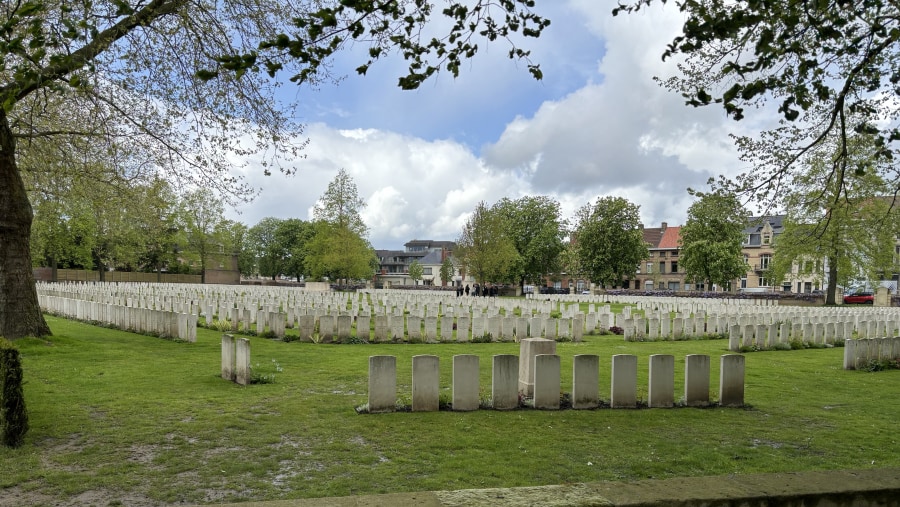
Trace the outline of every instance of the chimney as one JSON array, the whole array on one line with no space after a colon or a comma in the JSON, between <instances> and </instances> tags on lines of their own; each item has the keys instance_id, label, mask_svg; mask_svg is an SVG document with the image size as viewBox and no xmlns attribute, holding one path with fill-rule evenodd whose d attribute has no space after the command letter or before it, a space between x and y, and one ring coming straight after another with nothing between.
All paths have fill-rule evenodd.
<instances>
[{"instance_id":1,"label":"chimney","mask_svg":"<svg viewBox=\"0 0 900 507\"><path fill-rule=\"evenodd\" d=\"M667 227L667 222L662 222L661 227L662 230L665 231Z\"/></svg>"}]
</instances>

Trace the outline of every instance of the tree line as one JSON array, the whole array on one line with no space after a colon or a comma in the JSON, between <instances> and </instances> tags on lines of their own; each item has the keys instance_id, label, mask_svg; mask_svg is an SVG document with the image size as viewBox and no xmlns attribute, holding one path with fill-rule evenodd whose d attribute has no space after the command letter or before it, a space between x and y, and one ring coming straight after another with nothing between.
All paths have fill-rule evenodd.
<instances>
[{"instance_id":1,"label":"tree line","mask_svg":"<svg viewBox=\"0 0 900 507\"><path fill-rule=\"evenodd\" d=\"M366 239L367 229L359 214L366 204L359 198L355 184L342 168L316 204L312 220L266 217L253 226L224 218L224 202L209 189L197 188L178 193L167 180L156 178L134 182L114 178L102 184L74 179L64 182L57 180L53 188L34 186L30 192L35 214L31 248L34 266L98 270L102 281L106 270L204 274L206 268L218 268L218 263L236 256L238 269L242 275L272 278L285 274L298 279L368 279L378 264L373 249Z\"/></svg>"},{"instance_id":2,"label":"tree line","mask_svg":"<svg viewBox=\"0 0 900 507\"><path fill-rule=\"evenodd\" d=\"M109 270L204 274L208 261L236 256L240 274L274 279L284 275L294 279L369 280L380 264L367 238L368 230L360 215L366 204L351 177L341 168L316 203L312 220L267 217L252 226L223 218L224 203L206 188L177 193L167 181L157 178L133 182L117 180L113 173L102 186L76 178L31 191L36 213L31 247L36 265L89 269ZM604 196L579 208L571 219L562 218L559 201L547 196L526 196L516 199L504 198L491 205L479 202L462 229L452 256L441 262L440 279L446 286L457 269L468 274L479 284L543 285L548 277L568 276L587 279L603 287L619 287L633 278L640 263L650 256L643 236L639 206L622 197ZM820 173L827 170L827 160L817 159L785 196L785 230L774 239L775 255L763 275L777 285L792 275L813 278L830 288L829 299L833 301L835 287L861 279L885 278L898 271L893 249L900 227L889 184L870 170L848 175L840 189L819 186ZM742 251L750 215L725 180L710 181L709 191L687 190L696 198L680 231L679 262L687 282L725 288L750 270ZM423 278L423 266L415 260L408 267L408 275L416 283Z\"/></svg>"},{"instance_id":3,"label":"tree line","mask_svg":"<svg viewBox=\"0 0 900 507\"><path fill-rule=\"evenodd\" d=\"M638 206L624 197L606 196L579 208L572 219L562 219L558 202L546 196L529 196L514 200L505 198L490 206L482 202L476 206L457 241L456 256L459 264L479 283L507 283L543 285L546 279L564 275L588 280L603 287L620 287L633 278L642 261L649 258L648 244L644 241ZM760 273L775 286L793 278L811 279L828 288L825 303L834 304L837 287L847 287L864 280L887 279L899 273L900 207L891 184L874 170L861 170L845 176L840 185L826 177L830 161L828 149L841 149L833 145L823 145L809 167L798 175L783 196L783 230L772 238L773 261ZM687 190L696 199L687 211L687 218L679 233L679 266L687 282L708 287L730 288L751 269L744 255L748 226L753 225L751 214L725 179L709 180L709 190ZM866 164L865 150L853 150L849 157L858 164ZM864 136L856 136L854 143L866 142Z\"/></svg>"}]
</instances>

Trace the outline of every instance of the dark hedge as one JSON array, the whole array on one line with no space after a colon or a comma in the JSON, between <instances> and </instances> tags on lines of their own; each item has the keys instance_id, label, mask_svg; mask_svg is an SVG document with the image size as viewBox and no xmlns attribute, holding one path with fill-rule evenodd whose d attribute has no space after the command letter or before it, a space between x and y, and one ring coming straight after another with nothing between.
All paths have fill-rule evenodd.
<instances>
[{"instance_id":1,"label":"dark hedge","mask_svg":"<svg viewBox=\"0 0 900 507\"><path fill-rule=\"evenodd\" d=\"M20 359L19 351L7 340L0 338L0 442L6 446L15 448L21 446L28 429L28 420L23 391L23 376Z\"/></svg>"}]
</instances>

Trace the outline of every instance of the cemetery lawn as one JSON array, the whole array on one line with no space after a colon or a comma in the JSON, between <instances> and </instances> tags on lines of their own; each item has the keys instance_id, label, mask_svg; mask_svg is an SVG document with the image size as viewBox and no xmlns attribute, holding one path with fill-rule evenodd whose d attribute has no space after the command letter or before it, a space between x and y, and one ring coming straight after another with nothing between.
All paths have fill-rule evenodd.
<instances>
[{"instance_id":1,"label":"cemetery lawn","mask_svg":"<svg viewBox=\"0 0 900 507\"><path fill-rule=\"evenodd\" d=\"M414 491L526 486L597 481L789 471L900 467L900 370L871 372L841 370L843 348L747 353L746 358L746 403L745 409L528 410L357 415L354 408L366 402L369 355L397 355L399 400L409 404L412 355L435 354L441 358L442 399L450 399L451 356L464 353L480 355L483 398L489 397L492 354L518 354L518 343L474 344L396 344L322 345L251 338L252 362L257 373L275 373L275 382L244 387L220 379L220 332L198 328L197 343L181 343L46 317L55 335L45 340L26 339L16 342L22 354L30 429L24 446L15 450L0 447L0 505L149 505L225 502ZM627 353L639 355L639 397L646 400L648 355L674 354L676 399L682 395L685 354L709 354L712 358L711 397L717 400L719 356L726 353L727 340L631 343L612 336L586 336L584 343L559 343L564 391L570 391L573 354L599 354L601 399L609 400L611 355Z\"/></svg>"}]
</instances>

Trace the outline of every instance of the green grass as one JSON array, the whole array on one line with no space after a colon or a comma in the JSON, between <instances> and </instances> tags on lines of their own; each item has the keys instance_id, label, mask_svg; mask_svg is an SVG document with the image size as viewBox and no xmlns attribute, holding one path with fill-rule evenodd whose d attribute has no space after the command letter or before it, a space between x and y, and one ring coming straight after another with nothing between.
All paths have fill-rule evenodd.
<instances>
[{"instance_id":1,"label":"green grass","mask_svg":"<svg viewBox=\"0 0 900 507\"><path fill-rule=\"evenodd\" d=\"M349 495L405 491L522 486L607 480L765 472L900 466L897 423L900 418L900 370L871 373L841 370L843 348L750 353L746 356L746 409L652 409L630 410L401 413L357 416L353 408L366 402L368 355L397 355L399 400L409 402L412 355L437 353L441 360L441 386L449 397L451 361L454 354L472 353L480 355L482 392L489 397L491 355L518 352L518 343L333 345L279 342L252 336L252 362L271 372L273 358L283 369L273 383L241 387L220 379L220 332L198 328L198 343L179 343L47 317L55 335L47 340L20 339L31 428L22 449L0 449L0 490L49 503L62 498L102 498L98 505L139 503L135 500L195 503ZM559 343L564 390L571 390L571 357L575 354L599 354L601 359L601 397L608 400L610 356L626 352L639 355L639 398L646 399L647 357L657 352L676 355L676 398L680 397L685 354L698 353L713 356L711 394L717 398L718 356L726 352L726 340L626 343L621 336L586 336L584 343Z\"/></svg>"}]
</instances>

